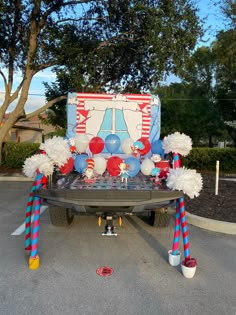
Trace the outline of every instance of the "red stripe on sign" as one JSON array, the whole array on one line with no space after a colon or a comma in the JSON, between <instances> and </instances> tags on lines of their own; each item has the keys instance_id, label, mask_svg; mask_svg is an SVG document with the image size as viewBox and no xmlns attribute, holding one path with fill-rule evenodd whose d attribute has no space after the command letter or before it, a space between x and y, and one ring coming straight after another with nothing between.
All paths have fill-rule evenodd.
<instances>
[{"instance_id":1,"label":"red stripe on sign","mask_svg":"<svg viewBox=\"0 0 236 315\"><path fill-rule=\"evenodd\" d=\"M94 94L90 93L82 94L79 93L77 96L78 99L81 100L98 99L104 100L111 99L115 96L117 95L113 94L115 95L109 94Z\"/></svg>"},{"instance_id":2,"label":"red stripe on sign","mask_svg":"<svg viewBox=\"0 0 236 315\"><path fill-rule=\"evenodd\" d=\"M150 116L145 113L143 113L142 116L142 137L148 138L149 137L150 127Z\"/></svg>"},{"instance_id":3,"label":"red stripe on sign","mask_svg":"<svg viewBox=\"0 0 236 315\"><path fill-rule=\"evenodd\" d=\"M85 93L77 93L77 98L80 100L97 99L112 99L112 98L117 96L117 94L103 94ZM147 105L151 99L151 95L149 94L122 94L121 96L128 98L130 100L139 100L143 102L146 101Z\"/></svg>"},{"instance_id":4,"label":"red stripe on sign","mask_svg":"<svg viewBox=\"0 0 236 315\"><path fill-rule=\"evenodd\" d=\"M146 124L142 124L142 126L144 129L148 129L149 131L150 125L151 124L144 123Z\"/></svg>"},{"instance_id":5,"label":"red stripe on sign","mask_svg":"<svg viewBox=\"0 0 236 315\"><path fill-rule=\"evenodd\" d=\"M77 126L76 127L76 133L79 134L77 133L81 134L82 133L83 135L86 131L86 123L84 122L80 122L81 118L81 116L79 111L84 110L84 101L81 101L79 98L79 97L77 93L77 98L78 98L80 102L79 103L77 106L76 121Z\"/></svg>"},{"instance_id":6,"label":"red stripe on sign","mask_svg":"<svg viewBox=\"0 0 236 315\"><path fill-rule=\"evenodd\" d=\"M79 128L76 128L76 133L85 133L85 131L83 127L83 126Z\"/></svg>"},{"instance_id":7,"label":"red stripe on sign","mask_svg":"<svg viewBox=\"0 0 236 315\"><path fill-rule=\"evenodd\" d=\"M134 95L124 95L126 94L122 95L126 97L130 100L139 100L143 102L146 101L147 103L148 104L151 98L151 96L149 95L138 95L140 94Z\"/></svg>"}]
</instances>

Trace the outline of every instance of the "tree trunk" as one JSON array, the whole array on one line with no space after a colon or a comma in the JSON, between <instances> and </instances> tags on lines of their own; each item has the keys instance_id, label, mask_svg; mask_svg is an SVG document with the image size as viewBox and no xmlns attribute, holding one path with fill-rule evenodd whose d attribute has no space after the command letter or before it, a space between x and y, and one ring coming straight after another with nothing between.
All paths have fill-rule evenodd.
<instances>
[{"instance_id":1,"label":"tree trunk","mask_svg":"<svg viewBox=\"0 0 236 315\"><path fill-rule=\"evenodd\" d=\"M0 136L0 165L2 165L2 152L4 140L7 133L6 131L5 135L2 131L2 127L1 129Z\"/></svg>"},{"instance_id":2,"label":"tree trunk","mask_svg":"<svg viewBox=\"0 0 236 315\"><path fill-rule=\"evenodd\" d=\"M212 148L214 146L212 140L212 136L210 134L209 139L209 148Z\"/></svg>"},{"instance_id":3,"label":"tree trunk","mask_svg":"<svg viewBox=\"0 0 236 315\"><path fill-rule=\"evenodd\" d=\"M227 128L228 130L228 132L233 142L233 146L236 147L236 129L231 128Z\"/></svg>"},{"instance_id":4,"label":"tree trunk","mask_svg":"<svg viewBox=\"0 0 236 315\"><path fill-rule=\"evenodd\" d=\"M7 134L8 134L9 131L14 124L13 122L13 125L10 121L6 121L2 127L0 129L0 165L2 165L2 147Z\"/></svg>"},{"instance_id":5,"label":"tree trunk","mask_svg":"<svg viewBox=\"0 0 236 315\"><path fill-rule=\"evenodd\" d=\"M2 164L2 151L3 141L0 141L0 167Z\"/></svg>"},{"instance_id":6,"label":"tree trunk","mask_svg":"<svg viewBox=\"0 0 236 315\"><path fill-rule=\"evenodd\" d=\"M4 142L4 140L7 134L21 115L21 108L25 109L24 108L24 106L22 106L23 102L25 105L26 99L23 99L23 100L22 104L20 104L18 103L14 111L10 114L9 118L0 128L0 166L2 163L2 146ZM56 103L64 99L66 99L66 95L62 95L48 102L43 106L39 109L30 114L26 115L27 120L28 119L34 116L36 116L43 112L50 107Z\"/></svg>"}]
</instances>

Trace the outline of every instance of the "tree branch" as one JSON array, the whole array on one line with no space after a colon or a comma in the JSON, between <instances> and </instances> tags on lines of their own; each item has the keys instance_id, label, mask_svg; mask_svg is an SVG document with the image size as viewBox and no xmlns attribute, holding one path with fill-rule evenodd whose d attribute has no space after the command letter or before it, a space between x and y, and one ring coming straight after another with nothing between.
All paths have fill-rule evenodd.
<instances>
[{"instance_id":1,"label":"tree branch","mask_svg":"<svg viewBox=\"0 0 236 315\"><path fill-rule=\"evenodd\" d=\"M60 96L48 102L42 107L35 111L26 115L26 119L29 119L33 117L38 115L43 112L47 109L49 108L56 103L67 98L67 96L65 95L61 95L63 96Z\"/></svg>"},{"instance_id":2,"label":"tree branch","mask_svg":"<svg viewBox=\"0 0 236 315\"><path fill-rule=\"evenodd\" d=\"M100 43L102 44L98 45L97 49L99 49L105 46L106 46L111 43L111 41L119 39L130 41L134 41L134 38L123 38L123 35L130 35L135 33L133 32L126 32L122 33L118 35L112 37L107 40L106 40Z\"/></svg>"},{"instance_id":3,"label":"tree branch","mask_svg":"<svg viewBox=\"0 0 236 315\"><path fill-rule=\"evenodd\" d=\"M23 85L24 81L24 78L18 86L14 93L11 95L10 99L10 103L12 103L16 98L17 100L20 91Z\"/></svg>"},{"instance_id":4,"label":"tree branch","mask_svg":"<svg viewBox=\"0 0 236 315\"><path fill-rule=\"evenodd\" d=\"M34 69L33 72L34 75L40 71L41 71L48 68L56 65L57 63L54 61L49 62L44 64L35 65L32 65L33 69Z\"/></svg>"},{"instance_id":5,"label":"tree branch","mask_svg":"<svg viewBox=\"0 0 236 315\"><path fill-rule=\"evenodd\" d=\"M11 91L13 83L14 69L14 64L17 53L17 48L16 50L17 42L17 37L18 27L20 19L20 7L21 5L20 0L15 0L14 3L15 11L13 23L12 32L10 39L9 52L8 79L8 85L9 91Z\"/></svg>"},{"instance_id":6,"label":"tree branch","mask_svg":"<svg viewBox=\"0 0 236 315\"><path fill-rule=\"evenodd\" d=\"M39 23L39 26L41 30L44 26L49 15L55 12L60 8L72 5L76 5L84 3L88 3L92 1L90 0L86 0L78 1L74 0L74 1L63 2L62 4L54 4L46 11L44 13Z\"/></svg>"},{"instance_id":7,"label":"tree branch","mask_svg":"<svg viewBox=\"0 0 236 315\"><path fill-rule=\"evenodd\" d=\"M77 18L79 19L73 18L68 18L59 20L56 22L54 23L57 24L66 22L73 21L78 22L83 20L87 20L92 21L92 20L97 21L104 21L106 17L105 15L104 17L98 18L86 18L88 17L82 18Z\"/></svg>"},{"instance_id":8,"label":"tree branch","mask_svg":"<svg viewBox=\"0 0 236 315\"><path fill-rule=\"evenodd\" d=\"M0 69L0 74L2 77L4 82L5 90L7 87L7 81L5 75L4 74Z\"/></svg>"}]
</instances>

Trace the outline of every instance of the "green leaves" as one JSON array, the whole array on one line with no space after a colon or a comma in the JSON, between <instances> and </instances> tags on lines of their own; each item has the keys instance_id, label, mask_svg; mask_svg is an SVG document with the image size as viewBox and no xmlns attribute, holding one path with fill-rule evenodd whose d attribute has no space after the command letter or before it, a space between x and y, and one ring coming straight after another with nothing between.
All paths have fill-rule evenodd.
<instances>
[{"instance_id":1,"label":"green leaves","mask_svg":"<svg viewBox=\"0 0 236 315\"><path fill-rule=\"evenodd\" d=\"M52 67L57 74L57 81L51 87L47 86L47 98L51 99L54 95L63 94L69 90L101 92L101 91L138 93L149 91L158 85L165 75L171 72L179 73L187 57L193 49L197 40L201 34L201 24L194 4L188 0L133 0L91 1L87 0L75 1L54 0L50 1L13 1L5 0L1 2L0 19L1 28L0 41L0 47L1 65L8 69L8 74L4 78L6 82L6 105L3 111L10 106L15 71L21 71L22 80L16 92L24 96L17 103L14 115L15 122L23 110L33 76L40 71ZM63 114L63 104L58 104L58 110ZM53 111L57 111L57 106L53 106Z\"/></svg>"}]
</instances>

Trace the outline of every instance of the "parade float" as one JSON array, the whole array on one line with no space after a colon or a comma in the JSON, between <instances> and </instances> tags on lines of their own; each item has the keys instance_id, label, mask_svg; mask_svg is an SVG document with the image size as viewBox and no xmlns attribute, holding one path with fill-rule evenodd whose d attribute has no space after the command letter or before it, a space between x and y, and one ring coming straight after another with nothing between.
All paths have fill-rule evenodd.
<instances>
[{"instance_id":1,"label":"parade float","mask_svg":"<svg viewBox=\"0 0 236 315\"><path fill-rule=\"evenodd\" d=\"M99 225L105 220L104 236L117 236L113 222L117 218L118 224L122 225L122 217L129 215L151 214L153 222L161 217L155 214L161 213L171 205L175 204L175 222L172 248L168 251L169 263L173 266L180 264L179 242L181 233L183 238L184 258L181 265L184 276L192 278L196 269L196 259L190 257L190 248L185 211L184 194L192 198L197 197L202 188L202 176L194 170L186 169L182 164L181 157L188 155L192 148L191 138L184 134L176 132L160 140L160 101L158 96L146 94L104 94L82 93L69 93L67 101L67 134L65 138L55 136L40 145L40 152L26 159L23 168L24 175L35 178L29 197L26 209L25 249L30 252L29 263L29 269L37 269L39 265L38 245L40 209L41 204L48 205L51 223L55 225L69 225L73 220L75 214L97 215ZM185 273L185 268L193 268L190 273Z\"/></svg>"}]
</instances>

